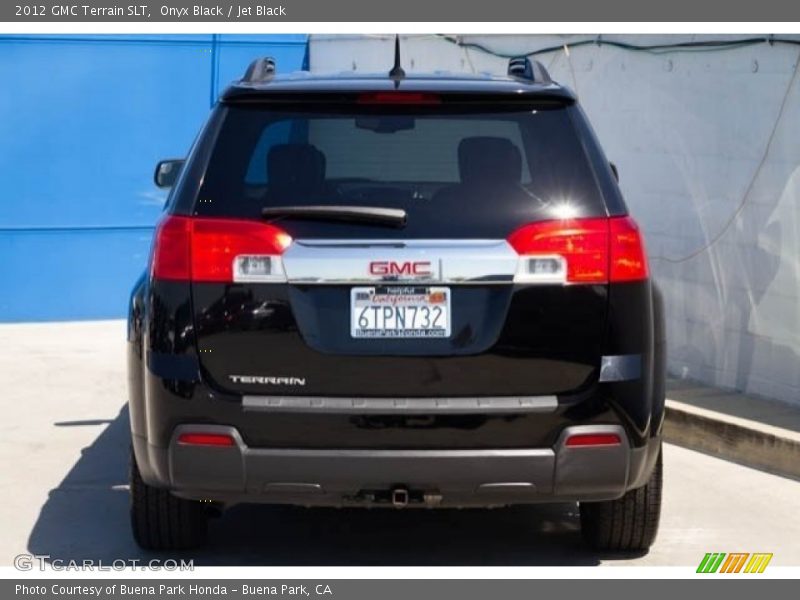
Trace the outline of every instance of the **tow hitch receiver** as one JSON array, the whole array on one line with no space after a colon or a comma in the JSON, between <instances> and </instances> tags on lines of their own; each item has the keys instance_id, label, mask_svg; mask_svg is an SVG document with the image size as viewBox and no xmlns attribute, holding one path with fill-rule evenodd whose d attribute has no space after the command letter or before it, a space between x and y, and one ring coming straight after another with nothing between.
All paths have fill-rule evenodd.
<instances>
[{"instance_id":1,"label":"tow hitch receiver","mask_svg":"<svg viewBox=\"0 0 800 600\"><path fill-rule=\"evenodd\" d=\"M357 503L362 503L372 505L388 505L400 509L410 506L433 507L438 506L442 501L442 494L436 490L411 490L404 486L396 486L390 489L374 490L362 490L356 495L351 497L350 500Z\"/></svg>"},{"instance_id":2,"label":"tow hitch receiver","mask_svg":"<svg viewBox=\"0 0 800 600\"><path fill-rule=\"evenodd\" d=\"M403 508L407 506L409 502L409 493L407 489L402 487L397 487L392 490L391 495L391 501L393 506L397 508Z\"/></svg>"}]
</instances>

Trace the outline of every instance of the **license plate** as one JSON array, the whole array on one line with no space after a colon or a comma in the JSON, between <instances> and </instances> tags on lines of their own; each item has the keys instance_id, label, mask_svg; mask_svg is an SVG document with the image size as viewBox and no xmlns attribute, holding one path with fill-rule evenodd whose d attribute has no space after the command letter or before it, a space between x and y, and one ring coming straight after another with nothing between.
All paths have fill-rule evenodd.
<instances>
[{"instance_id":1,"label":"license plate","mask_svg":"<svg viewBox=\"0 0 800 600\"><path fill-rule=\"evenodd\" d=\"M360 287L351 289L351 336L355 338L444 338L449 337L451 332L450 309L450 288L440 287L406 286L404 287Z\"/></svg>"}]
</instances>

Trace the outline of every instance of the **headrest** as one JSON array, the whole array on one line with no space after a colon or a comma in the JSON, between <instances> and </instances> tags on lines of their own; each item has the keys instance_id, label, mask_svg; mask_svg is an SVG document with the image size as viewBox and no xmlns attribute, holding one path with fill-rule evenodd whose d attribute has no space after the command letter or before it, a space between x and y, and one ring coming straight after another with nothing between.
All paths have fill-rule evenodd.
<instances>
[{"instance_id":1,"label":"headrest","mask_svg":"<svg viewBox=\"0 0 800 600\"><path fill-rule=\"evenodd\" d=\"M499 137L479 136L465 138L459 143L458 150L459 167L461 182L466 184L497 183L520 183L522 170L520 150L508 139Z\"/></svg>"},{"instance_id":2,"label":"headrest","mask_svg":"<svg viewBox=\"0 0 800 600\"><path fill-rule=\"evenodd\" d=\"M270 194L282 194L286 193L307 195L322 192L326 174L326 159L324 154L313 145L305 144L279 144L270 148L267 157L267 171Z\"/></svg>"}]
</instances>

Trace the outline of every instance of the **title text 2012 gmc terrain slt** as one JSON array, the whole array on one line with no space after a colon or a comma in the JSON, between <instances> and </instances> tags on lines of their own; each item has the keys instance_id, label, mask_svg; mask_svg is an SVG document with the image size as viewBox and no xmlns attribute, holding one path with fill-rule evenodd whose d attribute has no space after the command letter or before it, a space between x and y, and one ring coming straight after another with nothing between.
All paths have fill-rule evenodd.
<instances>
[{"instance_id":1,"label":"title text 2012 gmc terrain slt","mask_svg":"<svg viewBox=\"0 0 800 600\"><path fill-rule=\"evenodd\" d=\"M484 507L547 502L579 502L582 534L593 547L608 550L645 550L656 536L661 502L661 434L664 410L664 339L660 296L650 279L642 235L626 209L616 178L572 92L553 82L539 62L512 58L507 76L405 75L398 62L387 76L310 76L307 72L278 77L272 59L259 59L222 95L185 160L162 161L156 169L156 183L172 190L157 228L148 267L133 289L128 326L131 430L131 518L136 542L148 549L186 549L204 541L208 514L236 503L279 503L311 506Z\"/></svg>"}]
</instances>

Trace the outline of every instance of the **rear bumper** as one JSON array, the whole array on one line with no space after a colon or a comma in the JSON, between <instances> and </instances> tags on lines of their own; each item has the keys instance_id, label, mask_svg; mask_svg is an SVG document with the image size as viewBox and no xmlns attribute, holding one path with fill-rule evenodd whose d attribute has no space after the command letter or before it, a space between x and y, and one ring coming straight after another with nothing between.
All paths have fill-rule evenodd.
<instances>
[{"instance_id":1,"label":"rear bumper","mask_svg":"<svg viewBox=\"0 0 800 600\"><path fill-rule=\"evenodd\" d=\"M636 485L648 467L648 446L632 448L622 427L615 425L582 425L565 428L554 447L520 449L399 450L254 448L247 446L236 428L217 425L180 425L175 431L167 449L148 445L143 438L133 437L138 458L145 453L150 467L143 475L150 484L168 488L178 496L229 503L250 502L334 506L352 505L371 506L391 503L393 490L406 490L410 506L485 506L526 503L614 499ZM178 436L185 431L228 434L234 439L235 445L225 447L184 445L177 442ZM613 446L569 447L564 443L570 435L587 433L613 433L619 436L621 443Z\"/></svg>"}]
</instances>

